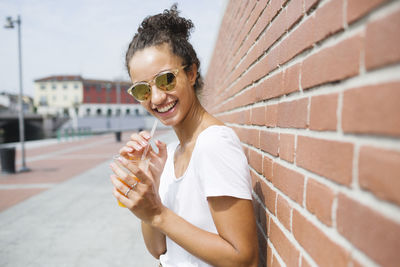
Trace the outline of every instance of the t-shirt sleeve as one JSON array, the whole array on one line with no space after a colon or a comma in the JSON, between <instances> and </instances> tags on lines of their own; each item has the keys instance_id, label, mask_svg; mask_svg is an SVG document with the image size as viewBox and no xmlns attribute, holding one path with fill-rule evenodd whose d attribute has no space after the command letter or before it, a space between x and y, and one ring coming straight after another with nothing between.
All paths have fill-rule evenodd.
<instances>
[{"instance_id":1,"label":"t-shirt sleeve","mask_svg":"<svg viewBox=\"0 0 400 267\"><path fill-rule=\"evenodd\" d=\"M196 156L196 171L199 176L200 182L203 186L203 189L206 197L219 196L230 196L245 199L252 199L251 190L251 182L250 173L247 160L243 151L240 141L234 132L230 128L221 127L201 137L199 146L200 148Z\"/></svg>"}]
</instances>

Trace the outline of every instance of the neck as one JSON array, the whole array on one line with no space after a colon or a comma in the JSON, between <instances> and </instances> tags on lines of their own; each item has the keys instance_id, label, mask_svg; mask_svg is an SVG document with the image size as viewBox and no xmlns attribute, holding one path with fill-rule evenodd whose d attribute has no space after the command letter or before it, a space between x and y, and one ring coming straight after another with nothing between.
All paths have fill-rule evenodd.
<instances>
[{"instance_id":1,"label":"neck","mask_svg":"<svg viewBox=\"0 0 400 267\"><path fill-rule=\"evenodd\" d=\"M201 105L199 101L196 99L188 113L182 121L178 125L174 126L174 130L180 142L181 146L185 146L186 144L190 143L195 140L200 132L207 127L207 119L210 115L206 111Z\"/></svg>"}]
</instances>

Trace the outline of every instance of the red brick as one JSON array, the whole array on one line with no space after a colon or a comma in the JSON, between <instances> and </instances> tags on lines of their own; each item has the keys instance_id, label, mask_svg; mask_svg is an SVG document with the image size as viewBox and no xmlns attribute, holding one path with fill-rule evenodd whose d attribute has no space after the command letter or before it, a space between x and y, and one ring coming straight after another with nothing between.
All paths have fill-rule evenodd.
<instances>
[{"instance_id":1,"label":"red brick","mask_svg":"<svg viewBox=\"0 0 400 267\"><path fill-rule=\"evenodd\" d=\"M263 36L263 40L260 41L264 44L264 48L268 48L285 33L286 27L286 13L287 12L283 11L279 13L279 14L275 19L270 25Z\"/></svg>"},{"instance_id":2,"label":"red brick","mask_svg":"<svg viewBox=\"0 0 400 267\"><path fill-rule=\"evenodd\" d=\"M318 85L326 83L340 80L351 77L359 73L360 57L360 52L362 48L362 39L361 35L356 35L345 40L331 47L328 47L306 58L302 64L302 88L305 89Z\"/></svg>"},{"instance_id":3,"label":"red brick","mask_svg":"<svg viewBox=\"0 0 400 267\"><path fill-rule=\"evenodd\" d=\"M304 177L303 175L293 170L291 170L279 164L274 163L272 180L273 184L289 197L301 205L302 205L303 201Z\"/></svg>"},{"instance_id":4,"label":"red brick","mask_svg":"<svg viewBox=\"0 0 400 267\"><path fill-rule=\"evenodd\" d=\"M300 87L299 86L299 77L301 64L299 63L288 68L284 71L283 80L283 94L288 94L297 91L299 91Z\"/></svg>"},{"instance_id":5,"label":"red brick","mask_svg":"<svg viewBox=\"0 0 400 267\"><path fill-rule=\"evenodd\" d=\"M305 11L307 12L312 8L316 6L320 0L305 0Z\"/></svg>"},{"instance_id":6,"label":"red brick","mask_svg":"<svg viewBox=\"0 0 400 267\"><path fill-rule=\"evenodd\" d=\"M265 125L265 124L266 107L265 106L260 106L262 107L258 107L252 108L251 113L251 123L257 125Z\"/></svg>"},{"instance_id":7,"label":"red brick","mask_svg":"<svg viewBox=\"0 0 400 267\"><path fill-rule=\"evenodd\" d=\"M269 238L271 239L272 243L283 261L285 262L287 266L297 266L299 261L299 252L290 241L279 228L274 221L275 220L271 220L270 230L270 234Z\"/></svg>"},{"instance_id":8,"label":"red brick","mask_svg":"<svg viewBox=\"0 0 400 267\"><path fill-rule=\"evenodd\" d=\"M343 266L347 266L349 259L349 254L346 250L326 236L324 232L308 220L301 215L297 210L293 210L292 225L294 236L295 238L300 244L309 254L317 264L319 266L330 266L334 267Z\"/></svg>"},{"instance_id":9,"label":"red brick","mask_svg":"<svg viewBox=\"0 0 400 267\"><path fill-rule=\"evenodd\" d=\"M280 195L278 195L277 202L277 217L280 222L285 226L288 231L291 231L291 210L292 210L287 200L286 200Z\"/></svg>"},{"instance_id":10,"label":"red brick","mask_svg":"<svg viewBox=\"0 0 400 267\"><path fill-rule=\"evenodd\" d=\"M264 156L263 159L263 175L267 180L272 181L273 169L273 160L266 156Z\"/></svg>"},{"instance_id":11,"label":"red brick","mask_svg":"<svg viewBox=\"0 0 400 267\"><path fill-rule=\"evenodd\" d=\"M278 156L279 140L279 134L265 131L260 131L260 148L264 151L274 156Z\"/></svg>"},{"instance_id":12,"label":"red brick","mask_svg":"<svg viewBox=\"0 0 400 267\"><path fill-rule=\"evenodd\" d=\"M266 262L265 255L267 248L267 241L264 236L263 231L261 231L257 226L257 236L259 255L259 265L257 266L266 266L265 264Z\"/></svg>"},{"instance_id":13,"label":"red brick","mask_svg":"<svg viewBox=\"0 0 400 267\"><path fill-rule=\"evenodd\" d=\"M280 61L281 57L281 53L283 53L281 46L278 45L278 46L273 47L263 59L266 63L266 73L270 73L271 71L276 69L281 62Z\"/></svg>"},{"instance_id":14,"label":"red brick","mask_svg":"<svg viewBox=\"0 0 400 267\"><path fill-rule=\"evenodd\" d=\"M306 190L306 206L309 211L317 216L319 220L329 226L333 225L332 224L332 218L331 214L333 201L335 196L334 192L328 187L318 182L313 179L308 179Z\"/></svg>"},{"instance_id":15,"label":"red brick","mask_svg":"<svg viewBox=\"0 0 400 267\"><path fill-rule=\"evenodd\" d=\"M294 24L302 18L303 14L303 0L291 0L286 7L286 29L290 29Z\"/></svg>"},{"instance_id":16,"label":"red brick","mask_svg":"<svg viewBox=\"0 0 400 267\"><path fill-rule=\"evenodd\" d=\"M314 43L314 23L315 17L311 16L307 18L295 29L281 42L280 46L283 48L280 54L280 64L285 63L291 59L295 56L308 49L312 47Z\"/></svg>"},{"instance_id":17,"label":"red brick","mask_svg":"<svg viewBox=\"0 0 400 267\"><path fill-rule=\"evenodd\" d=\"M250 160L249 158L249 163L258 173L262 173L262 155L258 152L251 149L249 151Z\"/></svg>"},{"instance_id":18,"label":"red brick","mask_svg":"<svg viewBox=\"0 0 400 267\"><path fill-rule=\"evenodd\" d=\"M315 30L314 35L314 42L317 42L343 29L343 5L344 0L332 0L316 10L314 29Z\"/></svg>"},{"instance_id":19,"label":"red brick","mask_svg":"<svg viewBox=\"0 0 400 267\"><path fill-rule=\"evenodd\" d=\"M399 177L400 171L400 152L381 149L373 147L363 147L360 149L359 160L359 182L362 188L372 191L376 195L384 200L388 200L400 205L400 193L399 195L400 181Z\"/></svg>"},{"instance_id":20,"label":"red brick","mask_svg":"<svg viewBox=\"0 0 400 267\"><path fill-rule=\"evenodd\" d=\"M337 116L338 94L331 94L325 95L315 96L311 98L310 115L310 129L320 131L327 131L332 130L332 131L336 130L337 120Z\"/></svg>"},{"instance_id":21,"label":"red brick","mask_svg":"<svg viewBox=\"0 0 400 267\"><path fill-rule=\"evenodd\" d=\"M311 267L311 266L307 260L303 257L302 259L301 266L302 267Z\"/></svg>"},{"instance_id":22,"label":"red brick","mask_svg":"<svg viewBox=\"0 0 400 267\"><path fill-rule=\"evenodd\" d=\"M283 102L278 104L278 126L286 128L306 128L307 126L308 102L308 98L303 98L303 99L291 101L292 102Z\"/></svg>"},{"instance_id":23,"label":"red brick","mask_svg":"<svg viewBox=\"0 0 400 267\"><path fill-rule=\"evenodd\" d=\"M273 255L272 267L281 267L281 266L275 255Z\"/></svg>"},{"instance_id":24,"label":"red brick","mask_svg":"<svg viewBox=\"0 0 400 267\"><path fill-rule=\"evenodd\" d=\"M267 246L266 263L267 265L265 266L269 267L272 266L272 258L273 260L272 250L270 245L269 242Z\"/></svg>"},{"instance_id":25,"label":"red brick","mask_svg":"<svg viewBox=\"0 0 400 267\"><path fill-rule=\"evenodd\" d=\"M276 193L263 181L256 175L252 175L252 179L254 179L253 184L253 189L256 194L257 194L261 201L264 205L269 211L270 212L275 215L275 207Z\"/></svg>"},{"instance_id":26,"label":"red brick","mask_svg":"<svg viewBox=\"0 0 400 267\"><path fill-rule=\"evenodd\" d=\"M365 60L367 69L371 69L395 63L400 61L400 45L399 47L400 39L399 31L400 27L400 10L397 11L388 16L378 20L370 22L367 26L366 33L366 46L365 50L366 58Z\"/></svg>"},{"instance_id":27,"label":"red brick","mask_svg":"<svg viewBox=\"0 0 400 267\"><path fill-rule=\"evenodd\" d=\"M294 156L295 146L294 148L295 139L294 135L288 134L280 134L279 141L279 156L280 158L292 163L294 162Z\"/></svg>"},{"instance_id":28,"label":"red brick","mask_svg":"<svg viewBox=\"0 0 400 267\"><path fill-rule=\"evenodd\" d=\"M251 111L252 110L248 109L244 111L243 110L244 116L244 122L242 123L247 124L251 124Z\"/></svg>"},{"instance_id":29,"label":"red brick","mask_svg":"<svg viewBox=\"0 0 400 267\"><path fill-rule=\"evenodd\" d=\"M371 0L367 1L363 0L347 0L347 21L349 24L362 17L372 10L379 6L381 4L387 1L385 0Z\"/></svg>"},{"instance_id":30,"label":"red brick","mask_svg":"<svg viewBox=\"0 0 400 267\"><path fill-rule=\"evenodd\" d=\"M379 213L346 196L341 194L339 197L337 213L337 228L339 232L352 243L380 265L385 266L393 267L397 266L400 261L400 255L399 251L400 245L400 224L397 223L383 216Z\"/></svg>"},{"instance_id":31,"label":"red brick","mask_svg":"<svg viewBox=\"0 0 400 267\"><path fill-rule=\"evenodd\" d=\"M298 136L296 155L296 161L297 165L318 174L326 177L336 182L349 186L352 180L353 144L344 142L335 141L311 138L312 137Z\"/></svg>"},{"instance_id":32,"label":"red brick","mask_svg":"<svg viewBox=\"0 0 400 267\"><path fill-rule=\"evenodd\" d=\"M393 82L389 83L368 86L352 89L344 92L343 101L342 124L343 131L349 133L355 133L378 134L396 136L400 136L400 82Z\"/></svg>"},{"instance_id":33,"label":"red brick","mask_svg":"<svg viewBox=\"0 0 400 267\"><path fill-rule=\"evenodd\" d=\"M257 88L257 96L260 96L260 98L265 100L273 98L279 96L283 95L283 72L279 72L279 73L272 76L267 77Z\"/></svg>"},{"instance_id":34,"label":"red brick","mask_svg":"<svg viewBox=\"0 0 400 267\"><path fill-rule=\"evenodd\" d=\"M270 105L266 106L266 126L271 127L276 127L277 123L278 109L278 104L273 104L275 105Z\"/></svg>"},{"instance_id":35,"label":"red brick","mask_svg":"<svg viewBox=\"0 0 400 267\"><path fill-rule=\"evenodd\" d=\"M266 212L263 206L255 199L253 199L253 204L254 212L257 224L263 229L267 229L267 224L269 216ZM251 173L252 177L252 181L254 178L255 184L257 180L255 177L257 175L253 172ZM267 231L265 231L265 234L267 234Z\"/></svg>"},{"instance_id":36,"label":"red brick","mask_svg":"<svg viewBox=\"0 0 400 267\"><path fill-rule=\"evenodd\" d=\"M259 130L257 129L248 129L242 128L242 133L241 137L243 137L243 139L242 139L244 142L257 148L259 147Z\"/></svg>"}]
</instances>

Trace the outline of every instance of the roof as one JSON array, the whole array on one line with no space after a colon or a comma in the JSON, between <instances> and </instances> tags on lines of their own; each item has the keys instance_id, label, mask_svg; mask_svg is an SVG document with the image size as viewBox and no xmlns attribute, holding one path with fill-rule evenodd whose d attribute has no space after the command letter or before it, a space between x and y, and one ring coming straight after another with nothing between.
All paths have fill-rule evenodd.
<instances>
[{"instance_id":1,"label":"roof","mask_svg":"<svg viewBox=\"0 0 400 267\"><path fill-rule=\"evenodd\" d=\"M55 81L81 81L84 79L79 75L53 75L55 76L50 76L39 79L36 79L35 82Z\"/></svg>"}]
</instances>

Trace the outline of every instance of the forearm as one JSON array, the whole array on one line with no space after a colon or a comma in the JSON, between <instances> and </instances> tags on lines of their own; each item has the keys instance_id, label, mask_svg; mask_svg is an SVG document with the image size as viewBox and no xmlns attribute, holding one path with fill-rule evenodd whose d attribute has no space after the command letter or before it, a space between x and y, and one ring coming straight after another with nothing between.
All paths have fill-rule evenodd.
<instances>
[{"instance_id":1,"label":"forearm","mask_svg":"<svg viewBox=\"0 0 400 267\"><path fill-rule=\"evenodd\" d=\"M219 235L201 229L193 225L174 213L166 207L162 214L155 221L153 225L176 243L192 254L214 266L255 266L256 262L253 262L253 255L249 256L249 251L244 249L241 251L239 248L225 240Z\"/></svg>"},{"instance_id":2,"label":"forearm","mask_svg":"<svg viewBox=\"0 0 400 267\"><path fill-rule=\"evenodd\" d=\"M154 257L158 259L160 255L165 253L166 249L166 244L165 235L161 232L153 227L147 224L142 221L141 225L142 227L142 233L145 243L146 246L148 250Z\"/></svg>"}]
</instances>

